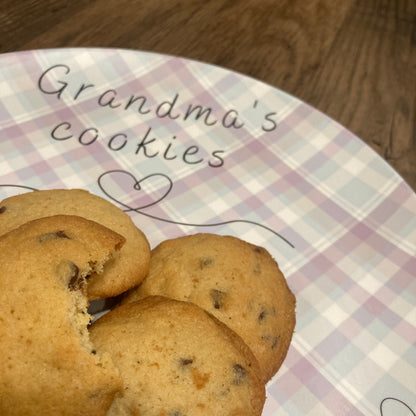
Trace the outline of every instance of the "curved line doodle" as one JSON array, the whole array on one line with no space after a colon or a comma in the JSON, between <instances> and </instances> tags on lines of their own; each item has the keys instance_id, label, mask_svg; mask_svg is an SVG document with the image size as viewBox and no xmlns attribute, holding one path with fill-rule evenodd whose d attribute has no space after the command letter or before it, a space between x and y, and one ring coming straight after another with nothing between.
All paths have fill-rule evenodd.
<instances>
[{"instance_id":1,"label":"curved line doodle","mask_svg":"<svg viewBox=\"0 0 416 416\"><path fill-rule=\"evenodd\" d=\"M23 185L9 184L0 184L0 188L5 187L15 188L19 188L26 189L30 191L37 191L38 189L28 186Z\"/></svg>"},{"instance_id":2,"label":"curved line doodle","mask_svg":"<svg viewBox=\"0 0 416 416\"><path fill-rule=\"evenodd\" d=\"M125 212L130 212L132 211L153 219L167 223L185 226L198 227L213 227L237 223L242 223L254 225L262 228L275 235L291 247L296 248L293 244L280 234L274 230L262 224L249 220L240 219L214 223L201 224L193 223L187 223L158 217L154 215L140 211L143 209L154 205L164 199L171 191L173 187L173 182L167 175L160 173L151 174L138 181L135 176L129 172L122 170L110 170L100 175L98 179L98 184L102 192L109 198L118 204L126 208ZM106 175L110 175L116 173L127 174L135 182L133 186L134 190L141 190L141 183L151 177L157 177L157 176L165 178L169 184L167 190L155 201L146 205L136 208L134 208L125 203L121 202L110 193L106 189L103 183L103 179Z\"/></svg>"},{"instance_id":3,"label":"curved line doodle","mask_svg":"<svg viewBox=\"0 0 416 416\"><path fill-rule=\"evenodd\" d=\"M410 408L411 407L401 400L393 397L385 397L380 403L380 416L384 416L383 405L384 407L385 402L389 401L393 401L399 403L399 404L404 406L405 409L409 410L412 416L416 416L416 413Z\"/></svg>"}]
</instances>

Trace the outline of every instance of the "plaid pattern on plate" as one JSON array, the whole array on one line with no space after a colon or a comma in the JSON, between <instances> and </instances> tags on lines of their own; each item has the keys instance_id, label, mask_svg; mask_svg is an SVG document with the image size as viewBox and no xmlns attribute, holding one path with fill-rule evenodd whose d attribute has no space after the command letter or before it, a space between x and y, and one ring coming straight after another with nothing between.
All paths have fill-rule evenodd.
<instances>
[{"instance_id":1,"label":"plaid pattern on plate","mask_svg":"<svg viewBox=\"0 0 416 416\"><path fill-rule=\"evenodd\" d=\"M266 247L277 260L297 298L297 326L288 355L280 371L268 385L264 416L331 415L394 416L416 411L416 196L404 181L373 151L339 124L292 96L251 78L211 65L170 56L125 50L93 49L56 49L0 55L0 198L34 189L61 188L83 188L107 198L128 212L154 245L165 239L196 232L231 234Z\"/></svg>"}]
</instances>

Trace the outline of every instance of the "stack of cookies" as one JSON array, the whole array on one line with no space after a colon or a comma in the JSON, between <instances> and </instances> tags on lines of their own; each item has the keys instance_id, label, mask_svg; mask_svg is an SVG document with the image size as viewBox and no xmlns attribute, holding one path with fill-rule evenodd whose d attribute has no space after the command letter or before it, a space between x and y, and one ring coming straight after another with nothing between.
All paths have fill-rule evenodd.
<instances>
[{"instance_id":1,"label":"stack of cookies","mask_svg":"<svg viewBox=\"0 0 416 416\"><path fill-rule=\"evenodd\" d=\"M0 415L137 416L261 416L265 398L265 385L279 369L287 353L295 324L295 299L276 263L266 250L234 237L209 234L196 234L165 241L152 250L145 235L124 212L106 200L81 190L50 190L31 192L6 199L0 203L0 335ZM122 299L117 306L93 322L88 310L91 300Z\"/></svg>"}]
</instances>

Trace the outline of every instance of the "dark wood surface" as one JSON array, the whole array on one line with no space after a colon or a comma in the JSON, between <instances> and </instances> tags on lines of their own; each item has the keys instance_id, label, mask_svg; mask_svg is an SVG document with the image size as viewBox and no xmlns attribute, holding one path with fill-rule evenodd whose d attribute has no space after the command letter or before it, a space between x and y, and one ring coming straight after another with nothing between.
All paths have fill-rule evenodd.
<instances>
[{"instance_id":1,"label":"dark wood surface","mask_svg":"<svg viewBox=\"0 0 416 416\"><path fill-rule=\"evenodd\" d=\"M362 139L392 165L411 187L416 191L416 0L201 0L154 0L148 1L122 0L0 0L0 53L40 48L89 46L126 48L172 54L219 65L249 75L292 94L332 117Z\"/></svg>"}]
</instances>

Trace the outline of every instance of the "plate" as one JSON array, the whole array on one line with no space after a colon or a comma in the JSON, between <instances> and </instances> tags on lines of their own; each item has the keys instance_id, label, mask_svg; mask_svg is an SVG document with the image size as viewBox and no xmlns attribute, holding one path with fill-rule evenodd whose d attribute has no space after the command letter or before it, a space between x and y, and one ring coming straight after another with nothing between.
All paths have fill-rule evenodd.
<instances>
[{"instance_id":1,"label":"plate","mask_svg":"<svg viewBox=\"0 0 416 416\"><path fill-rule=\"evenodd\" d=\"M148 237L152 247L165 239L197 232L208 232L233 235L267 248L278 262L297 298L297 325L291 346L282 368L268 384L264 416L299 415L416 415L416 280L416 196L399 175L357 137L333 120L293 96L249 77L216 66L172 56L130 50L69 48L20 52L0 55L0 198L35 189L82 188L108 199L127 212Z\"/></svg>"}]
</instances>

